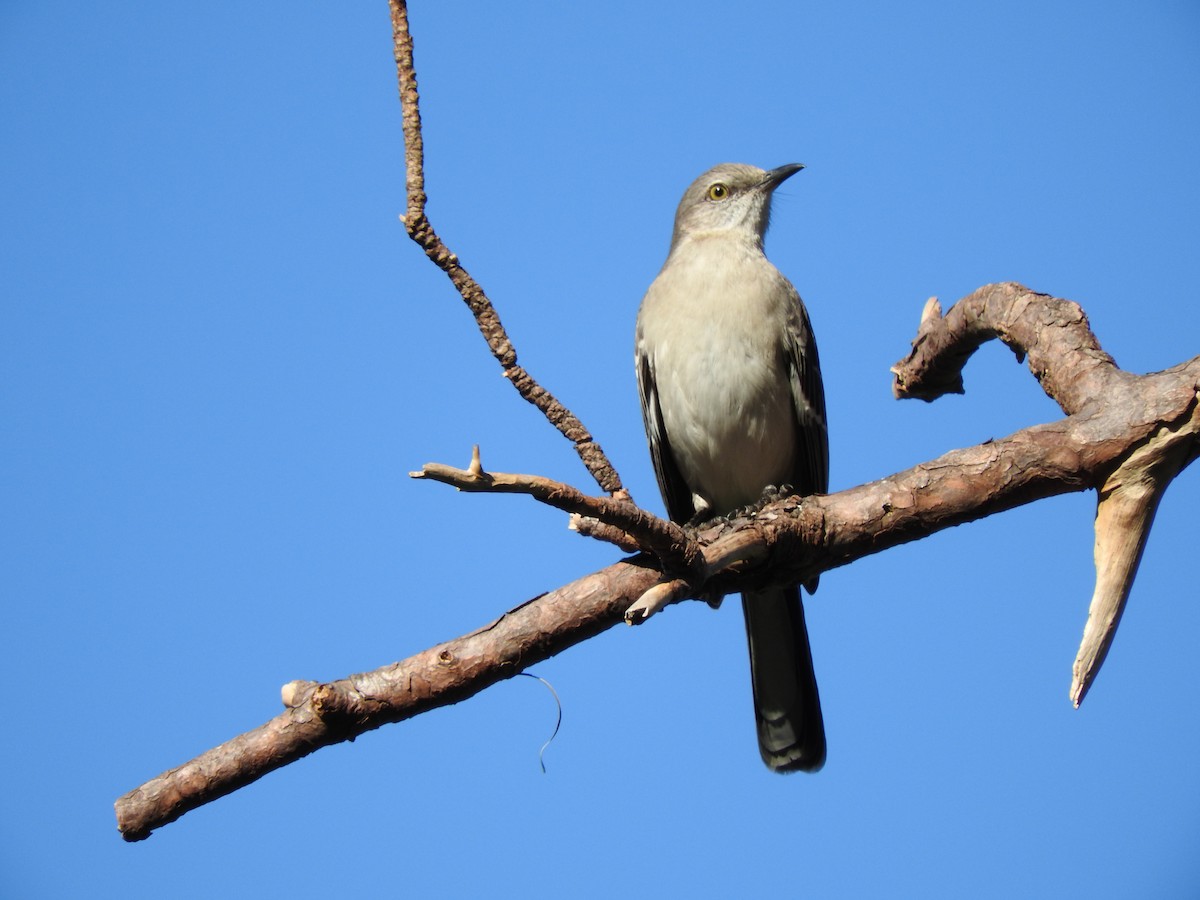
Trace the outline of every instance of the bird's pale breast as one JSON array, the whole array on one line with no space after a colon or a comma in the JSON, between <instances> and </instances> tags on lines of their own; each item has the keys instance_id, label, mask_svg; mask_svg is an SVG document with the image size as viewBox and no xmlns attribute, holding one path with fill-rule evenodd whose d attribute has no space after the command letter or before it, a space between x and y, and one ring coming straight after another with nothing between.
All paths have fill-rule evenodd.
<instances>
[{"instance_id":1,"label":"bird's pale breast","mask_svg":"<svg viewBox=\"0 0 1200 900\"><path fill-rule=\"evenodd\" d=\"M764 486L789 480L795 452L795 413L784 359L782 334L763 334L762 321L787 322L786 314L754 308L782 296L780 291L766 289L768 281L783 278L757 248L748 254L744 245L727 254L714 252L705 242L724 238L702 238L675 249L682 253L697 253L691 265L668 265L649 290L643 305L641 322L644 346L654 347L655 383L668 443L687 485L718 514L758 500ZM667 297L686 298L687 310L662 308Z\"/></svg>"}]
</instances>

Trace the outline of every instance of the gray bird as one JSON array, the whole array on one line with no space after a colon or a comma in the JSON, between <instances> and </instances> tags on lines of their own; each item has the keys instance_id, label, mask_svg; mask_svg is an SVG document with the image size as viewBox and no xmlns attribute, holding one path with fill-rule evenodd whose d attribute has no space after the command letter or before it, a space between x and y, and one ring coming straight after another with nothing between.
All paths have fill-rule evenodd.
<instances>
[{"instance_id":1,"label":"gray bird","mask_svg":"<svg viewBox=\"0 0 1200 900\"><path fill-rule=\"evenodd\" d=\"M817 350L806 310L795 287L765 258L763 247L774 189L804 167L794 163L768 171L742 164L721 164L700 176L685 192L678 207L668 259L642 300L637 322L636 363L644 424L659 485L670 518L678 523L698 522L759 501L765 488L787 484L802 495L828 491L828 443L824 394ZM765 765L778 772L820 770L827 754L824 730L799 586L746 593L743 600L759 746ZM804 585L811 594L819 581L814 578Z\"/></svg>"}]
</instances>

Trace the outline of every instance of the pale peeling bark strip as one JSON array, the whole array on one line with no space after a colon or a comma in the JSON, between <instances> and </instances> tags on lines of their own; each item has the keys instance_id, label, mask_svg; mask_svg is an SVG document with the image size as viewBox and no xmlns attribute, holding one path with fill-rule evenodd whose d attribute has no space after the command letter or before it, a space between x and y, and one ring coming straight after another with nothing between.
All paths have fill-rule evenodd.
<instances>
[{"instance_id":1,"label":"pale peeling bark strip","mask_svg":"<svg viewBox=\"0 0 1200 900\"><path fill-rule=\"evenodd\" d=\"M1187 462L1189 452L1194 452L1200 427L1200 404L1195 404L1190 421L1159 429L1146 443L1139 446L1099 488L1095 529L1096 534L1094 554L1097 578L1080 647L1072 669L1070 700L1078 708L1092 685L1108 652L1130 593L1159 503L1168 485Z\"/></svg>"}]
</instances>

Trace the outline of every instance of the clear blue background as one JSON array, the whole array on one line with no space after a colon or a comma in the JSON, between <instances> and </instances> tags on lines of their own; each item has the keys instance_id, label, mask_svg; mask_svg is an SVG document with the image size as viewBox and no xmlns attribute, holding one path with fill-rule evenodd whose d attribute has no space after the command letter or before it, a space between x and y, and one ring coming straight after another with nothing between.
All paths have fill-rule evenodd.
<instances>
[{"instance_id":1,"label":"clear blue background","mask_svg":"<svg viewBox=\"0 0 1200 900\"><path fill-rule=\"evenodd\" d=\"M404 235L402 145L386 3L39 4L9 0L0 8L2 541L0 671L9 697L0 749L0 896L13 898L319 896L728 897L755 896L1192 897L1200 893L1200 732L1196 694L1196 470L1186 471L1166 497L1111 656L1082 711L1067 702L1070 671L1092 587L1092 494L1054 498L829 572L808 612L831 746L826 770L814 777L770 775L756 758L740 611L685 603L639 629L615 629L537 668L563 699L565 721L540 773L536 752L554 725L554 702L538 682L516 678L464 703L317 753L130 846L117 836L111 804L121 793L276 714L280 684L372 669L479 626L520 601L605 565L619 554L567 532L564 516L521 498L466 495L406 477L426 460L464 464L475 441L491 469L540 473L593 487L567 444L505 384L452 287ZM1200 9L1194 2L1000 3L414 3L433 223L494 299L527 367L593 429L638 500L661 509L642 435L631 361L636 304L665 256L674 206L688 181L717 161L808 165L779 195L767 251L805 295L819 336L831 410L833 488L843 489L1060 414L1006 349L988 345L967 367L967 394L928 405L892 400L888 367L905 353L928 295L949 303L984 283L1009 279L1083 303L1104 346L1130 371L1163 369L1199 353Z\"/></svg>"}]
</instances>

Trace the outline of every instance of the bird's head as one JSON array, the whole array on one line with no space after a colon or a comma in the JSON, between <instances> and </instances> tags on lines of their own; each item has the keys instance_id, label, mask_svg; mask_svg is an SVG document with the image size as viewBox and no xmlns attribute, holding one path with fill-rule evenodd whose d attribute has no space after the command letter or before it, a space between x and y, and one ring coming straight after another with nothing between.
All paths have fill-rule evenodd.
<instances>
[{"instance_id":1,"label":"bird's head","mask_svg":"<svg viewBox=\"0 0 1200 900\"><path fill-rule=\"evenodd\" d=\"M792 163L768 171L745 164L723 163L705 172L688 187L681 200L676 214L672 246L689 237L718 232L740 232L761 242L768 228L772 194L781 183L805 166Z\"/></svg>"}]
</instances>

